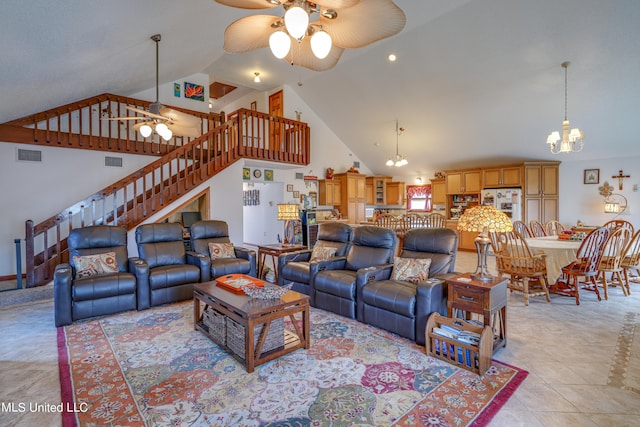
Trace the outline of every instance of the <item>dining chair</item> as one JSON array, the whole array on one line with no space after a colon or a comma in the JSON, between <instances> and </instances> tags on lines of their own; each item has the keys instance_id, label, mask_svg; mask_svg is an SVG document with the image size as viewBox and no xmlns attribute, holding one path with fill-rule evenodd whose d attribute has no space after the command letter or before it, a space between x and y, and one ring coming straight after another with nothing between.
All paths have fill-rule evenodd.
<instances>
[{"instance_id":1,"label":"dining chair","mask_svg":"<svg viewBox=\"0 0 640 427\"><path fill-rule=\"evenodd\" d=\"M402 230L405 235L407 231L414 228L422 228L422 217L417 214L411 213L407 214L401 216Z\"/></svg>"},{"instance_id":2,"label":"dining chair","mask_svg":"<svg viewBox=\"0 0 640 427\"><path fill-rule=\"evenodd\" d=\"M545 230L545 227L539 221L535 220L531 220L529 226L531 233L534 237L543 237L547 236L547 234Z\"/></svg>"},{"instance_id":3,"label":"dining chair","mask_svg":"<svg viewBox=\"0 0 640 427\"><path fill-rule=\"evenodd\" d=\"M615 286L613 282L614 278L622 288L624 296L628 296L628 284L625 284L621 262L626 248L632 237L630 229L625 227L620 227L611 231L603 248L601 258L598 267L598 278L601 282L604 289L604 294L605 300L608 300L608 286ZM611 275L612 284L608 284L607 274Z\"/></svg>"},{"instance_id":4,"label":"dining chair","mask_svg":"<svg viewBox=\"0 0 640 427\"><path fill-rule=\"evenodd\" d=\"M639 278L640 268L640 230L633 235L624 252L624 254L620 265L623 267L625 283L627 287L627 292L630 293L630 270L636 270L636 278Z\"/></svg>"},{"instance_id":5,"label":"dining chair","mask_svg":"<svg viewBox=\"0 0 640 427\"><path fill-rule=\"evenodd\" d=\"M513 229L518 232L525 238L529 238L534 237L529 228L524 222L518 220L513 222Z\"/></svg>"},{"instance_id":6,"label":"dining chair","mask_svg":"<svg viewBox=\"0 0 640 427\"><path fill-rule=\"evenodd\" d=\"M549 220L549 221L545 223L544 227L545 231L548 236L557 236L557 235L562 233L566 229L563 224L556 220Z\"/></svg>"},{"instance_id":7,"label":"dining chair","mask_svg":"<svg viewBox=\"0 0 640 427\"><path fill-rule=\"evenodd\" d=\"M600 302L601 298L596 282L596 278L603 247L609 235L609 229L601 227L588 234L581 244L577 252L575 261L562 268L562 274L553 288L555 294L574 297L576 301L576 305L580 305L579 296L579 289L582 287L594 291Z\"/></svg>"},{"instance_id":8,"label":"dining chair","mask_svg":"<svg viewBox=\"0 0 640 427\"><path fill-rule=\"evenodd\" d=\"M509 232L491 232L490 237L492 248L495 254L496 267L500 275L510 276L508 287L511 291L523 292L525 305L529 306L529 296L545 296L547 301L550 302L549 289L547 274L545 254L533 254L522 235L516 231Z\"/></svg>"},{"instance_id":9,"label":"dining chair","mask_svg":"<svg viewBox=\"0 0 640 427\"><path fill-rule=\"evenodd\" d=\"M631 234L633 235L635 230L633 224L628 221L624 220L611 220L607 222L602 226L611 230L619 228L627 228L631 230Z\"/></svg>"},{"instance_id":10,"label":"dining chair","mask_svg":"<svg viewBox=\"0 0 640 427\"><path fill-rule=\"evenodd\" d=\"M446 219L444 215L437 213L433 213L426 215L423 219L423 227L430 228L445 228L445 223Z\"/></svg>"}]
</instances>

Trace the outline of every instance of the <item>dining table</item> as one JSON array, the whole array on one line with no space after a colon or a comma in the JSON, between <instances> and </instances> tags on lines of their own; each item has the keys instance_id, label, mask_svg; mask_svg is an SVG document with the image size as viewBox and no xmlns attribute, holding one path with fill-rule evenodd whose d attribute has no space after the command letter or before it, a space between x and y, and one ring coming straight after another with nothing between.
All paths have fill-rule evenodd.
<instances>
[{"instance_id":1,"label":"dining table","mask_svg":"<svg viewBox=\"0 0 640 427\"><path fill-rule=\"evenodd\" d=\"M576 240L564 240L558 239L558 236L544 236L542 237L525 238L526 241L533 254L537 254L541 253L546 254L547 277L550 284L554 284L561 275L561 268L576 260L576 255L582 241Z\"/></svg>"}]
</instances>

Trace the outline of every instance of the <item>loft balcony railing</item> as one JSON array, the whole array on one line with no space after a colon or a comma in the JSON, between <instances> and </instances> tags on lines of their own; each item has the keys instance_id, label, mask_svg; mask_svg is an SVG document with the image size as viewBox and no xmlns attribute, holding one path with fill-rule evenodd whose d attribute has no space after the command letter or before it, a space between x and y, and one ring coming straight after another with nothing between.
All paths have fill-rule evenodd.
<instances>
[{"instance_id":1,"label":"loft balcony railing","mask_svg":"<svg viewBox=\"0 0 640 427\"><path fill-rule=\"evenodd\" d=\"M143 120L146 116L130 110L125 107L134 107L140 109L147 109L151 102L112 94L103 94L0 124L0 141L22 143L38 145L151 155L161 155L196 138L175 136L169 144L150 138L144 138L132 127L138 122L135 120L104 120L116 117L138 117ZM202 136L224 122L224 113L204 113L171 106L171 108L183 112L200 119L199 132Z\"/></svg>"},{"instance_id":2,"label":"loft balcony railing","mask_svg":"<svg viewBox=\"0 0 640 427\"><path fill-rule=\"evenodd\" d=\"M114 138L99 134L89 136L76 134L84 128L71 123L63 130L58 127L54 130L25 124L24 120L0 124L0 140L4 140L2 132L8 128L26 127L34 138L55 134L57 142L39 140L42 144L64 147L127 152L142 154L162 154L160 158L130 175L78 202L38 224L28 219L25 224L26 276L27 287L39 286L51 282L56 264L68 261L66 237L72 229L92 225L116 225L131 229L241 158L248 158L302 165L310 163L310 133L307 124L246 109L240 109L229 115L229 120L212 128L198 138L183 138L176 145L125 139L130 136L137 137L137 132L123 132ZM47 116L46 112L41 114L37 123L48 122L63 123L59 116ZM217 121L207 117L207 126L213 126ZM25 135L22 131L11 130L14 135ZM62 113L75 116L71 111Z\"/></svg>"}]
</instances>

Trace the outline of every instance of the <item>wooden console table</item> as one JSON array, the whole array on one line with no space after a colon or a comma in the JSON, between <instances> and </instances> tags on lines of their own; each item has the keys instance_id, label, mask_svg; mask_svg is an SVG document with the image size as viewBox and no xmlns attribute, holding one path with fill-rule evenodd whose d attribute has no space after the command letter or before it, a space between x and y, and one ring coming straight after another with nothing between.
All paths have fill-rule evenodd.
<instances>
[{"instance_id":1,"label":"wooden console table","mask_svg":"<svg viewBox=\"0 0 640 427\"><path fill-rule=\"evenodd\" d=\"M465 317L469 318L469 313L475 313L483 316L484 324L490 326L494 331L493 353L501 347L505 347L507 342L507 319L506 315L508 278L496 277L492 280L487 282L471 279L470 273L463 274L446 280L448 287L448 317L456 317L458 310L465 312Z\"/></svg>"},{"instance_id":2,"label":"wooden console table","mask_svg":"<svg viewBox=\"0 0 640 427\"><path fill-rule=\"evenodd\" d=\"M262 279L263 272L266 261L266 257L270 256L274 267L275 281L274 283L278 283L278 277L277 260L278 256L285 253L308 249L306 245L288 244L271 244L269 245L258 245L258 278Z\"/></svg>"}]
</instances>

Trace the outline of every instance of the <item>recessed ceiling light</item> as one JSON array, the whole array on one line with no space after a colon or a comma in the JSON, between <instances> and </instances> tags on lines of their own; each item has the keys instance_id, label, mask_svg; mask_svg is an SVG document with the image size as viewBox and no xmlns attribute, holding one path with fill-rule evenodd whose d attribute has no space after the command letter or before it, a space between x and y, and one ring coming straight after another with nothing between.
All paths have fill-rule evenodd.
<instances>
[{"instance_id":1,"label":"recessed ceiling light","mask_svg":"<svg viewBox=\"0 0 640 427\"><path fill-rule=\"evenodd\" d=\"M391 62L395 62L397 58L395 54L392 53L388 55L388 60Z\"/></svg>"}]
</instances>

